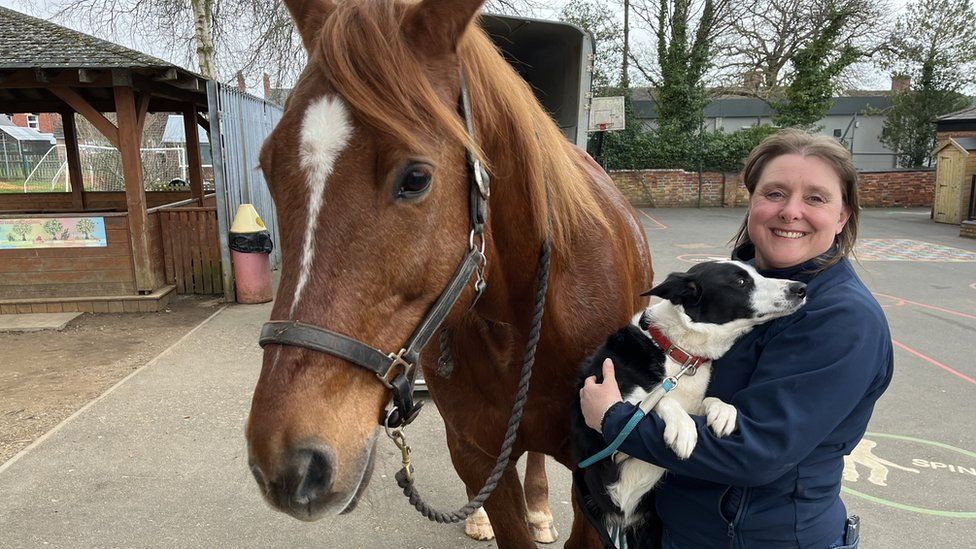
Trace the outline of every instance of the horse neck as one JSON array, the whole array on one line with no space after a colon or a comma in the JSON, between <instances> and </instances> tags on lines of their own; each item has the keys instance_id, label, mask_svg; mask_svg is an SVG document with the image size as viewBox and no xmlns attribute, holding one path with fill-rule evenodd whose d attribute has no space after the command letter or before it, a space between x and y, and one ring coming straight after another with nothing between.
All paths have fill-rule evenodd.
<instances>
[{"instance_id":1,"label":"horse neck","mask_svg":"<svg viewBox=\"0 0 976 549\"><path fill-rule=\"evenodd\" d=\"M545 191L527 179L524 152L519 150L519 143L526 144L526 140L508 139L504 134L483 140L483 150L492 167L492 193L489 203L489 219L488 230L490 234L488 252L489 273L488 283L494 290L503 290L494 294L504 294L509 299L486 300L485 307L493 310L488 316L507 322L515 322L514 316L525 316L526 303L531 303L535 290L538 263L545 235L538 234L535 203L539 200L546 201ZM549 188L551 193L558 192L558 188Z\"/></svg>"}]
</instances>

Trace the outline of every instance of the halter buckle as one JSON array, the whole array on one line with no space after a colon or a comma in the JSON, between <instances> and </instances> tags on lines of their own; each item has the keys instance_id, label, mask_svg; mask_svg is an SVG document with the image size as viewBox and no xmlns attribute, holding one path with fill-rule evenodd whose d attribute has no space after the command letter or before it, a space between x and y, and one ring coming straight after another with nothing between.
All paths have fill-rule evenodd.
<instances>
[{"instance_id":1,"label":"halter buckle","mask_svg":"<svg viewBox=\"0 0 976 549\"><path fill-rule=\"evenodd\" d=\"M402 348L397 354L391 353L387 357L392 361L385 375L377 374L377 376L384 385L389 389L393 389L392 380L401 372L407 377L414 367L414 365L403 358L407 350Z\"/></svg>"}]
</instances>

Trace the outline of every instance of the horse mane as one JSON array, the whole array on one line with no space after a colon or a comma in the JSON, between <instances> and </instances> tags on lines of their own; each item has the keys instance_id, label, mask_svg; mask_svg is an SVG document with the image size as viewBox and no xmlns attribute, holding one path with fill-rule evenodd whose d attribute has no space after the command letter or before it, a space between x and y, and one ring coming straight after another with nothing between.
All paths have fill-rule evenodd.
<instances>
[{"instance_id":1,"label":"horse mane","mask_svg":"<svg viewBox=\"0 0 976 549\"><path fill-rule=\"evenodd\" d=\"M505 148L502 158L486 159L482 148L472 144L453 100L448 102L435 91L415 46L408 41L402 27L407 5L394 1L340 2L323 27L317 50L325 64L327 78L363 123L385 134L412 150L424 151L441 139L471 149L486 163L495 183L501 179L525 180L531 219L538 237L551 236L555 257L571 253L574 236L594 224L609 230L610 224L580 161L579 154L539 103L526 82L507 63L483 31L475 25L469 26L458 47L458 55L467 76L476 134L487 144L485 136L496 136L495 144ZM493 184L494 195L507 192L500 184Z\"/></svg>"}]
</instances>

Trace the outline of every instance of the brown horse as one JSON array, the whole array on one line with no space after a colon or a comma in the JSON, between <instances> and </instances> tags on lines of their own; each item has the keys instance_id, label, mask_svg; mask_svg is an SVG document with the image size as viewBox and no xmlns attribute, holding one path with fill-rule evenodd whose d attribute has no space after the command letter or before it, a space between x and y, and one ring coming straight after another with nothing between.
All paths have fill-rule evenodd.
<instances>
[{"instance_id":1,"label":"brown horse","mask_svg":"<svg viewBox=\"0 0 976 549\"><path fill-rule=\"evenodd\" d=\"M652 270L643 230L634 211L599 166L567 140L474 21L482 0L367 1L285 0L309 53L309 63L289 98L282 119L262 149L261 163L277 207L283 256L282 275L271 319L299 321L351 336L378 349L399 350L444 289L469 247L468 150L488 164L492 178L488 220L484 233L487 289L477 302L470 283L444 321L455 366L450 376L437 375L438 344L427 345L421 360L430 393L444 419L452 461L471 495L479 490L494 464L508 421L530 328L540 249L546 237L553 244L547 298L531 387L510 463L485 506L500 547L533 547L526 521L525 497L514 463L526 451L543 453L572 468L567 435L576 367L585 356L643 305L638 294L651 286ZM268 344L246 429L251 468L269 503L303 521L352 510L369 480L380 414L390 398L388 390L374 374L333 356L295 346ZM596 535L577 512L567 547L598 547ZM474 146L457 111L463 71L470 91Z\"/></svg>"}]
</instances>

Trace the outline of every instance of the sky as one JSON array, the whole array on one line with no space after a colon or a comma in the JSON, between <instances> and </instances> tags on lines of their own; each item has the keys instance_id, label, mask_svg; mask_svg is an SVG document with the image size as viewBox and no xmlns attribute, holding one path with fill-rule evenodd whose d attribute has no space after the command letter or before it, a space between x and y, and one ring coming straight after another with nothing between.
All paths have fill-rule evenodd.
<instances>
[{"instance_id":1,"label":"sky","mask_svg":"<svg viewBox=\"0 0 976 549\"><path fill-rule=\"evenodd\" d=\"M179 65L187 65L184 59L175 59L150 38L137 36L119 37L99 36L102 38L116 42L128 47L162 58ZM889 76L872 67L867 67L859 85L860 89L888 89L890 85L890 80ZM43 0L32 0L32 5L41 7L40 10L32 9L25 0L0 0L0 5L33 15L43 17L46 10L42 7L51 4ZM551 0L545 3L549 7L543 8L537 16L555 19L562 7L569 0ZM900 13L909 0L889 0L897 13ZM92 30L89 30L69 22L65 25L93 35ZM249 86L253 86L252 92L257 92L258 82L248 82Z\"/></svg>"}]
</instances>

